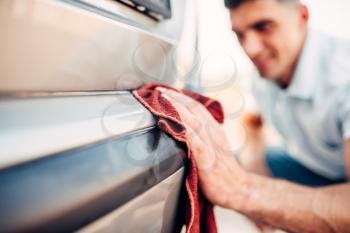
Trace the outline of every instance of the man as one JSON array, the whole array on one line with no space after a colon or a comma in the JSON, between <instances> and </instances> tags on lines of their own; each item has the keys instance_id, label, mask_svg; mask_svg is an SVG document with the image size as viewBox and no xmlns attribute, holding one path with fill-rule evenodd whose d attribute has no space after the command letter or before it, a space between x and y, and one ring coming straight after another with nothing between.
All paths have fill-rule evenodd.
<instances>
[{"instance_id":1,"label":"man","mask_svg":"<svg viewBox=\"0 0 350 233\"><path fill-rule=\"evenodd\" d=\"M233 29L236 33L243 48L259 71L261 78L254 80L254 91L263 119L277 129L284 139L286 146L281 150L271 150L264 147L260 131L248 126L249 138L249 145L242 158L241 166L232 156L223 130L200 104L186 97L169 90L162 90L164 97L168 98L177 110L187 127L189 141L198 167L201 189L212 203L238 211L258 222L262 222L292 232L350 232L350 184L346 180L350 173L350 75L349 44L317 33L307 28L308 9L297 0L226 0L225 3L230 12ZM252 162L243 162L247 158Z\"/></svg>"}]
</instances>

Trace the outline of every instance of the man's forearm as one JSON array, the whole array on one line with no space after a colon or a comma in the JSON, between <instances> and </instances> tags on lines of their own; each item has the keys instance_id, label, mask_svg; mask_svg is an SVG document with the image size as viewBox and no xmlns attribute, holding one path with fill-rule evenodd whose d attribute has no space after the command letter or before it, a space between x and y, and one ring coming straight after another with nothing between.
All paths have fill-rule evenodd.
<instances>
[{"instance_id":1,"label":"man's forearm","mask_svg":"<svg viewBox=\"0 0 350 233\"><path fill-rule=\"evenodd\" d=\"M233 200L230 207L256 220L265 222L273 226L293 232L320 232L324 233L331 232L350 232L350 184L343 185L331 186L327 188L311 188L280 180L273 180L273 179L252 174L248 174L242 185L242 203L236 203Z\"/></svg>"}]
</instances>

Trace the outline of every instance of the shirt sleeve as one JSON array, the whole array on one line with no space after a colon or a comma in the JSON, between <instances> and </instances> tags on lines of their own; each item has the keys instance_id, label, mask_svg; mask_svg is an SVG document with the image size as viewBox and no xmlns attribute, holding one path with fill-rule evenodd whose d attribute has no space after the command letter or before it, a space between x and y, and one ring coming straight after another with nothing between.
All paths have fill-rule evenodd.
<instances>
[{"instance_id":1,"label":"shirt sleeve","mask_svg":"<svg viewBox=\"0 0 350 233\"><path fill-rule=\"evenodd\" d=\"M341 127L342 135L343 139L345 140L350 139L350 85L345 91L340 100L339 99L340 106L339 110L340 112L340 116L339 114Z\"/></svg>"}]
</instances>

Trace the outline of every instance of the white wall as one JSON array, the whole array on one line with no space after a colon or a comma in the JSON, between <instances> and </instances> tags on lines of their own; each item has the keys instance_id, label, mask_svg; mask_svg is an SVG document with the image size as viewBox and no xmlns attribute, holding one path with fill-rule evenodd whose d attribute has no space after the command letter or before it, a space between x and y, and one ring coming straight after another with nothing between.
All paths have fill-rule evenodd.
<instances>
[{"instance_id":1,"label":"white wall","mask_svg":"<svg viewBox=\"0 0 350 233\"><path fill-rule=\"evenodd\" d=\"M321 30L337 36L342 37L350 38L350 0L303 0L304 3L309 6L310 14L311 15L310 20L310 25Z\"/></svg>"}]
</instances>

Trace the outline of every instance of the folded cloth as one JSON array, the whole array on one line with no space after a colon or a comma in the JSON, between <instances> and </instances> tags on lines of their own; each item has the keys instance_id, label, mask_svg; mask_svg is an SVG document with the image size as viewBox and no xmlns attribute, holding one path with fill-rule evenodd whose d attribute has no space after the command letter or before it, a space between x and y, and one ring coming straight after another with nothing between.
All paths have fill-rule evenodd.
<instances>
[{"instance_id":1,"label":"folded cloth","mask_svg":"<svg viewBox=\"0 0 350 233\"><path fill-rule=\"evenodd\" d=\"M198 186L198 170L195 161L191 155L191 149L187 141L186 134L186 128L176 110L168 100L162 96L160 91L155 88L161 87L173 90L188 96L203 104L212 115L219 123L223 123L224 117L222 106L219 102L209 98L193 92L185 90L177 90L163 84L148 84L137 90L133 91L133 95L149 110L155 115L157 116L157 124L159 128L163 130L177 140L183 142L187 145L188 165L185 182L186 190L186 201L185 205L186 213L186 233L216 233L217 231L213 209L213 205L205 198Z\"/></svg>"}]
</instances>

